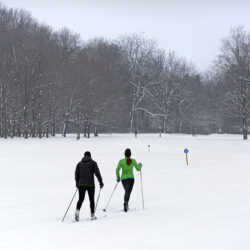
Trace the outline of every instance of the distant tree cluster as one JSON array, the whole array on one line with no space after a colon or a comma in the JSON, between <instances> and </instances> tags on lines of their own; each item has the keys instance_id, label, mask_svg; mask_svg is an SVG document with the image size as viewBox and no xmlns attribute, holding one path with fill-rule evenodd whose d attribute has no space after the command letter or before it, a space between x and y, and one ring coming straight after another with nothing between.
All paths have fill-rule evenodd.
<instances>
[{"instance_id":1,"label":"distant tree cluster","mask_svg":"<svg viewBox=\"0 0 250 250\"><path fill-rule=\"evenodd\" d=\"M8 9L0 4L0 137L40 137L48 137L60 133L65 136L69 133L76 133L78 140L82 133L88 138L93 131L96 135L100 132L154 132L203 134L216 133L238 133L242 131L245 140L247 138L249 106L250 99L248 89L250 82L250 41L249 34L241 26L232 30L229 37L224 40L220 54L212 70L203 75L198 72L193 65L186 60L177 56L175 52L161 50L154 41L147 39L141 34L124 35L113 41L100 38L85 42L77 35L65 28L57 32L33 19L25 10Z\"/></svg>"},{"instance_id":2,"label":"distant tree cluster","mask_svg":"<svg viewBox=\"0 0 250 250\"><path fill-rule=\"evenodd\" d=\"M230 35L222 41L221 52L215 62L213 71L210 75L210 79L212 88L213 101L216 108L216 113L219 114L221 124L217 123L217 129L219 124L223 129L223 132L227 133L242 132L244 139L247 139L248 133L249 115L250 107L249 103L250 99L249 91L250 79L250 33L245 31L243 27L239 26L238 27L231 29Z\"/></svg>"}]
</instances>

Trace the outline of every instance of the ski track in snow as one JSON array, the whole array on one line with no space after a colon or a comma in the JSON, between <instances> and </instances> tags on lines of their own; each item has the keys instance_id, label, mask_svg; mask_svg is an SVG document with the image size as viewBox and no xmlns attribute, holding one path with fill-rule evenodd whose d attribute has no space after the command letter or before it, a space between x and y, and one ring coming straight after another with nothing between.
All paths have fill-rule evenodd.
<instances>
[{"instance_id":1,"label":"ski track in snow","mask_svg":"<svg viewBox=\"0 0 250 250\"><path fill-rule=\"evenodd\" d=\"M139 134L136 140L133 135L119 135L101 135L96 138L76 140L73 134L66 138L59 137L46 139L0 139L0 249L44 249L125 250L167 249L174 250L250 250L250 142L242 140L240 135L219 135L203 136L175 135L162 135L161 139L157 134L143 135ZM77 195L63 224L61 220L75 191L74 172L77 164L86 150L91 151L93 159L98 163L104 181L104 185L99 202L96 214L99 220L89 221L89 203L87 194L81 211L79 223L73 223ZM115 170L117 163L123 156L126 147L131 147L133 158L144 164L142 172L145 204L145 210L142 209L140 178L139 172L135 171L135 183L130 202L131 211L127 213L121 212L123 201L123 189L120 183L117 188L106 212L101 211L105 207L116 183ZM184 148L189 148L189 167L186 166ZM98 194L99 187L96 179L96 199ZM148 144L151 149L148 153Z\"/></svg>"}]
</instances>

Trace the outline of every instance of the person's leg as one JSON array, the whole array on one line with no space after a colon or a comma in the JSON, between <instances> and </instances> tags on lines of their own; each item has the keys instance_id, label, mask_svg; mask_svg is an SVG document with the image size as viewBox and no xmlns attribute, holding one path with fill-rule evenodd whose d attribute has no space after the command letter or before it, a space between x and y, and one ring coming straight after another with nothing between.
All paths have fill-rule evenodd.
<instances>
[{"instance_id":1,"label":"person's leg","mask_svg":"<svg viewBox=\"0 0 250 250\"><path fill-rule=\"evenodd\" d=\"M125 192L124 198L124 202L127 202L128 204L130 197L133 187L134 183L134 179L124 179L126 180L122 180L122 184L124 188Z\"/></svg>"},{"instance_id":2,"label":"person's leg","mask_svg":"<svg viewBox=\"0 0 250 250\"><path fill-rule=\"evenodd\" d=\"M134 183L134 179L124 179L126 180L122 180L122 184L125 190L124 201L124 211L127 212L127 211L129 208L128 209L128 204L130 197L133 187Z\"/></svg>"},{"instance_id":3,"label":"person's leg","mask_svg":"<svg viewBox=\"0 0 250 250\"><path fill-rule=\"evenodd\" d=\"M79 190L79 200L78 200L76 209L79 210L80 210L85 197L86 189L86 187L82 186L80 186L78 190Z\"/></svg>"},{"instance_id":4,"label":"person's leg","mask_svg":"<svg viewBox=\"0 0 250 250\"><path fill-rule=\"evenodd\" d=\"M96 213L95 212L95 202L94 198L95 194L95 188L94 186L92 187L88 187L88 193L90 204L91 215L92 214Z\"/></svg>"},{"instance_id":5,"label":"person's leg","mask_svg":"<svg viewBox=\"0 0 250 250\"><path fill-rule=\"evenodd\" d=\"M80 186L78 189L79 195L79 200L78 200L76 209L75 214L75 219L78 223L79 219L79 216L81 207L84 200L85 195L86 191L86 188L84 186Z\"/></svg>"},{"instance_id":6,"label":"person's leg","mask_svg":"<svg viewBox=\"0 0 250 250\"><path fill-rule=\"evenodd\" d=\"M134 179L128 179L127 190L126 202L129 202L130 196L133 189L134 183Z\"/></svg>"},{"instance_id":7,"label":"person's leg","mask_svg":"<svg viewBox=\"0 0 250 250\"><path fill-rule=\"evenodd\" d=\"M127 194L128 184L127 179L123 180L122 179L122 184L125 191L124 200L124 205L123 203L124 207L124 211L127 212L128 208L128 202L126 202L127 198Z\"/></svg>"},{"instance_id":8,"label":"person's leg","mask_svg":"<svg viewBox=\"0 0 250 250\"><path fill-rule=\"evenodd\" d=\"M129 179L124 179L126 180L122 180L122 184L125 192L124 197L124 204L126 202L127 196L127 188L128 184L127 180Z\"/></svg>"}]
</instances>

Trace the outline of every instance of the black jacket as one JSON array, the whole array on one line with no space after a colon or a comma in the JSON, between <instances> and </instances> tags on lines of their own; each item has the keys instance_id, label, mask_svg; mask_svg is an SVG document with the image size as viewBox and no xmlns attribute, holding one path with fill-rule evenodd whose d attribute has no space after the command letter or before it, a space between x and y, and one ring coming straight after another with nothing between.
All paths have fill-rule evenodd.
<instances>
[{"instance_id":1,"label":"black jacket","mask_svg":"<svg viewBox=\"0 0 250 250\"><path fill-rule=\"evenodd\" d=\"M91 159L91 157L85 157L77 164L75 172L75 177L76 185L77 187L82 186L95 186L94 179L94 174L95 174L100 184L102 184L102 178L98 167L96 162Z\"/></svg>"}]
</instances>

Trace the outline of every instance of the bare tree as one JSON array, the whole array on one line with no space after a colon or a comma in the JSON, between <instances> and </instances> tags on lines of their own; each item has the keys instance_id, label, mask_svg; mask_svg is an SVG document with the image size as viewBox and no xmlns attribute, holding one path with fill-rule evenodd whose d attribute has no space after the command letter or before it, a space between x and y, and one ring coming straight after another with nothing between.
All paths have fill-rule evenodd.
<instances>
[{"instance_id":1,"label":"bare tree","mask_svg":"<svg viewBox=\"0 0 250 250\"><path fill-rule=\"evenodd\" d=\"M132 90L132 105L130 115L130 127L129 131L132 132L133 128L137 129L136 118L136 113L138 109L140 104L143 100L146 94L148 86L153 83L148 74L149 65L148 63L155 52L156 46L155 42L152 40L147 40L140 34L133 34L129 36L124 36L119 39L118 44L121 46L124 57L126 61L129 76L127 85L128 84Z\"/></svg>"},{"instance_id":2,"label":"bare tree","mask_svg":"<svg viewBox=\"0 0 250 250\"><path fill-rule=\"evenodd\" d=\"M230 36L224 39L222 44L221 53L218 57L217 63L217 67L225 81L229 83L227 85L228 89L225 93L225 102L224 102L228 109L227 115L231 116L235 116L239 117L242 121L242 125L243 139L247 139L248 135L247 121L247 117L249 112L249 95L248 86L250 83L250 34L245 31L243 27L239 26L238 27L231 29Z\"/></svg>"}]
</instances>

